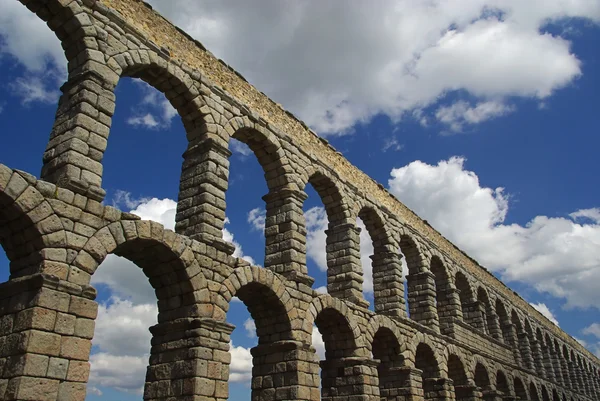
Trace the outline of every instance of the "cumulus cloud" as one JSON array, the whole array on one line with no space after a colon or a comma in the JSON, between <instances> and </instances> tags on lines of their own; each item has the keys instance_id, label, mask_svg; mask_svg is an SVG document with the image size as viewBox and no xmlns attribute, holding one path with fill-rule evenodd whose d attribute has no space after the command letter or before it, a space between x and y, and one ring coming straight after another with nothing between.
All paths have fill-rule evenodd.
<instances>
[{"instance_id":1,"label":"cumulus cloud","mask_svg":"<svg viewBox=\"0 0 600 401\"><path fill-rule=\"evenodd\" d=\"M489 188L481 185L476 174L464 168L464 158L454 157L432 165L417 161L401 168L393 169L388 184L393 194L458 246L487 267L509 281L517 280L533 286L538 290L566 300L565 307L599 307L600 299L596 283L600 282L600 256L597 251L600 244L600 226L595 218L597 209L578 210L568 216L558 217L534 216L525 226L504 223L509 209L509 197L502 188ZM585 217L586 222L579 221Z\"/></svg>"},{"instance_id":2,"label":"cumulus cloud","mask_svg":"<svg viewBox=\"0 0 600 401\"><path fill-rule=\"evenodd\" d=\"M156 323L158 311L156 304L135 304L128 300L113 297L105 303L99 305L98 315L93 342L94 352L90 358L91 365L90 384L118 389L125 392L141 393L144 385L145 373L148 362L151 336L148 328Z\"/></svg>"},{"instance_id":3,"label":"cumulus cloud","mask_svg":"<svg viewBox=\"0 0 600 401\"><path fill-rule=\"evenodd\" d=\"M582 330L582 334L590 337L590 340L588 341L577 339L583 346L591 350L594 354L600 358L600 323L593 323Z\"/></svg>"},{"instance_id":4,"label":"cumulus cloud","mask_svg":"<svg viewBox=\"0 0 600 401\"><path fill-rule=\"evenodd\" d=\"M542 303L530 303L530 305L538 311L549 320L556 325L559 326L558 320L555 317L546 304Z\"/></svg>"},{"instance_id":5,"label":"cumulus cloud","mask_svg":"<svg viewBox=\"0 0 600 401\"><path fill-rule=\"evenodd\" d=\"M249 146L242 142L234 138L231 138L229 144L231 152L241 155L242 157L246 157L251 155L253 153Z\"/></svg>"},{"instance_id":6,"label":"cumulus cloud","mask_svg":"<svg viewBox=\"0 0 600 401\"><path fill-rule=\"evenodd\" d=\"M249 349L240 346L236 346L230 342L230 351L232 359L231 360L229 382L245 382L249 384L252 377L252 356Z\"/></svg>"},{"instance_id":7,"label":"cumulus cloud","mask_svg":"<svg viewBox=\"0 0 600 401\"><path fill-rule=\"evenodd\" d=\"M318 355L319 360L325 360L325 345L322 336L320 332L316 326L313 326L312 335L312 344L316 351L317 357Z\"/></svg>"},{"instance_id":8,"label":"cumulus cloud","mask_svg":"<svg viewBox=\"0 0 600 401\"><path fill-rule=\"evenodd\" d=\"M170 127L173 118L177 115L177 111L172 106L165 96L160 92L145 82L136 78L133 82L141 95L141 101L135 104L131 110L132 115L126 119L126 123L135 127L140 127L153 130L166 129Z\"/></svg>"},{"instance_id":9,"label":"cumulus cloud","mask_svg":"<svg viewBox=\"0 0 600 401\"><path fill-rule=\"evenodd\" d=\"M257 337L256 332L256 326L255 322L252 318L248 318L244 323L243 325L246 332L247 336L251 338L255 338Z\"/></svg>"},{"instance_id":10,"label":"cumulus cloud","mask_svg":"<svg viewBox=\"0 0 600 401\"><path fill-rule=\"evenodd\" d=\"M258 231L263 232L265 228L266 212L263 208L258 207L251 210L248 214L247 220L251 225L253 230L257 230Z\"/></svg>"},{"instance_id":11,"label":"cumulus cloud","mask_svg":"<svg viewBox=\"0 0 600 401\"><path fill-rule=\"evenodd\" d=\"M507 114L514 111L514 107L495 101L489 101L481 102L473 106L469 103L464 101L458 101L449 106L442 106L438 108L435 114L436 119L450 128L454 132L462 132L464 125L470 125L475 124Z\"/></svg>"},{"instance_id":12,"label":"cumulus cloud","mask_svg":"<svg viewBox=\"0 0 600 401\"><path fill-rule=\"evenodd\" d=\"M585 0L564 1L476 0L418 2L407 0L371 3L356 1L349 7L347 3L314 1L284 3L274 0L264 0L256 2L183 1L151 0L153 6L207 46L211 51L241 72L255 85L303 119L322 134L350 133L357 122L364 122L381 112L395 120L419 110L437 107L447 94L456 91L466 92L477 100L473 113L500 116L499 112L480 110L491 101L502 103L513 96L543 100L581 75L580 62L565 35L550 34L545 30L546 24L557 21L568 23L569 18L581 18L595 22L600 21L600 4Z\"/></svg>"}]
</instances>

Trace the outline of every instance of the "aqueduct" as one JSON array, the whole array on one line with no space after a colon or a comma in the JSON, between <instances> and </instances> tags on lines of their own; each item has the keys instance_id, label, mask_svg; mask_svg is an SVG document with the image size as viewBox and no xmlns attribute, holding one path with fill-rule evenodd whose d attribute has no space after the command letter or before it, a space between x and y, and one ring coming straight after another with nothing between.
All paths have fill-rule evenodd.
<instances>
[{"instance_id":1,"label":"aqueduct","mask_svg":"<svg viewBox=\"0 0 600 401\"><path fill-rule=\"evenodd\" d=\"M159 309L158 324L150 329L153 337L144 395L144 400L227 400L232 325L225 320L230 301L235 295L244 302L256 323L259 345L253 349L252 400L493 400L567 401L600 400L600 361L374 182L301 122L248 83L244 78L144 3L136 0L19 0L45 22L62 43L68 63L69 77L63 88L40 179L0 164L0 241L10 261L10 280L0 286L0 400L84 401L89 371L89 358L98 306L90 279L98 266L111 252L129 259L143 270L155 290ZM102 163L115 107L114 88L122 76L139 77L163 93L181 116L189 141L182 168L175 232L103 204ZM233 247L222 239L228 178L230 137L246 142L259 160L267 183L264 269L232 256ZM325 206L329 223L327 234L328 294L316 293L306 267L306 231L302 208L308 183L316 189ZM357 216L361 216L373 240L374 313L363 299ZM314 324L323 335L327 358L319 362L310 341ZM401 266L403 254L408 266L406 306Z\"/></svg>"}]
</instances>

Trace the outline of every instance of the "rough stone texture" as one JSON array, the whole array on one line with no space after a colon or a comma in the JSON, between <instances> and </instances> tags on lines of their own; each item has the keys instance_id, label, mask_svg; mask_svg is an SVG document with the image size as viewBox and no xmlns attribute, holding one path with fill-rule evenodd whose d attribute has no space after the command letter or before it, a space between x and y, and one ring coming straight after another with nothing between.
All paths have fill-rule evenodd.
<instances>
[{"instance_id":1,"label":"rough stone texture","mask_svg":"<svg viewBox=\"0 0 600 401\"><path fill-rule=\"evenodd\" d=\"M61 41L68 61L69 77L65 85L43 161L42 180L0 164L0 242L10 261L10 281L0 285L0 400L84 400L89 370L89 354L98 307L90 280L99 265L111 253L130 259L143 270L156 292L159 311L158 324L152 328L152 346L144 394L145 400L227 400L232 326L226 322L226 313L234 295L244 302L256 323L259 345L253 349L252 400L326 400L339 401L378 400L598 400L600 391L600 361L424 222L289 113L262 94L221 61L142 2L131 0L20 0L47 24ZM107 144L116 99L113 91L121 76L139 77L162 92L181 115L189 143L183 162L175 232L102 204L102 157ZM230 137L247 143L263 167L269 192L266 197L266 268L258 268L232 256L233 247L221 239L229 174ZM307 183L313 186L323 201L329 221L327 236L328 294L316 294L306 270L306 231L302 208ZM363 297L357 217L361 217L374 243L373 274L376 313L369 310ZM310 341L314 324L323 335L327 359L319 362ZM401 272L401 257L405 257L409 273L406 284Z\"/></svg>"}]
</instances>

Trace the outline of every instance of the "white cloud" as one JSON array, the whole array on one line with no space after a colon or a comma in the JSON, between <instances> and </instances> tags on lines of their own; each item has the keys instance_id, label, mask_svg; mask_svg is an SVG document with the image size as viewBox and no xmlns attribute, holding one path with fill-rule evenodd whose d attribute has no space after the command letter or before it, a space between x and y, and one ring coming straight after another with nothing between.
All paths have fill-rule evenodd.
<instances>
[{"instance_id":1,"label":"white cloud","mask_svg":"<svg viewBox=\"0 0 600 401\"><path fill-rule=\"evenodd\" d=\"M395 151L399 151L403 149L404 147L403 145L399 143L398 138L394 136L389 138L385 139L382 149L383 152L387 152L389 150Z\"/></svg>"},{"instance_id":2,"label":"white cloud","mask_svg":"<svg viewBox=\"0 0 600 401\"><path fill-rule=\"evenodd\" d=\"M234 236L227 228L223 228L223 239L227 242L231 243L235 248L233 255L235 257L240 258L245 260L252 265L258 266L253 258L249 255L245 255L243 250L241 244L234 240ZM229 219L226 219L225 224L229 223Z\"/></svg>"},{"instance_id":3,"label":"white cloud","mask_svg":"<svg viewBox=\"0 0 600 401\"><path fill-rule=\"evenodd\" d=\"M458 101L449 106L442 106L438 108L435 114L436 119L442 123L449 126L450 129L455 132L461 132L465 124L477 124L487 120L499 117L514 111L514 107L502 103L497 101L489 101L481 102L472 107L470 103L463 101Z\"/></svg>"},{"instance_id":4,"label":"white cloud","mask_svg":"<svg viewBox=\"0 0 600 401\"><path fill-rule=\"evenodd\" d=\"M556 325L559 326L559 324L557 320L546 304L542 303L530 303L530 305L538 311L549 320Z\"/></svg>"},{"instance_id":5,"label":"white cloud","mask_svg":"<svg viewBox=\"0 0 600 401\"><path fill-rule=\"evenodd\" d=\"M258 207L251 210L248 214L247 221L252 225L252 229L258 231L263 232L265 228L266 212L263 208Z\"/></svg>"},{"instance_id":6,"label":"white cloud","mask_svg":"<svg viewBox=\"0 0 600 401\"><path fill-rule=\"evenodd\" d=\"M253 153L249 146L242 142L234 138L231 138L229 143L230 147L230 150L234 153L240 154L241 156L246 157L252 155Z\"/></svg>"},{"instance_id":7,"label":"white cloud","mask_svg":"<svg viewBox=\"0 0 600 401\"><path fill-rule=\"evenodd\" d=\"M318 355L319 360L325 360L325 345L321 334L316 326L313 326L312 337L312 344L316 351L317 357Z\"/></svg>"},{"instance_id":8,"label":"white cloud","mask_svg":"<svg viewBox=\"0 0 600 401\"><path fill-rule=\"evenodd\" d=\"M252 377L252 356L249 349L240 346L236 346L230 342L230 351L232 358L230 366L230 371L229 382L244 382L249 383Z\"/></svg>"},{"instance_id":9,"label":"white cloud","mask_svg":"<svg viewBox=\"0 0 600 401\"><path fill-rule=\"evenodd\" d=\"M127 124L137 127L141 127L154 130L165 129L169 128L174 117L178 115L177 111L172 106L164 94L163 94L145 82L139 79L135 79L134 82L142 97L141 101L134 106L131 111L132 115L126 120Z\"/></svg>"},{"instance_id":10,"label":"white cloud","mask_svg":"<svg viewBox=\"0 0 600 401\"><path fill-rule=\"evenodd\" d=\"M587 327L583 330L583 334L593 336L599 339L600 339L600 323L594 323Z\"/></svg>"},{"instance_id":11,"label":"white cloud","mask_svg":"<svg viewBox=\"0 0 600 401\"><path fill-rule=\"evenodd\" d=\"M573 213L569 214L569 216L575 220L583 220L587 219L594 223L600 223L600 208L592 208L590 209L583 209Z\"/></svg>"},{"instance_id":12,"label":"white cloud","mask_svg":"<svg viewBox=\"0 0 600 401\"><path fill-rule=\"evenodd\" d=\"M154 115L147 113L140 116L130 117L126 120L127 124L138 127L143 127L151 129L157 129L160 124L154 116Z\"/></svg>"},{"instance_id":13,"label":"white cloud","mask_svg":"<svg viewBox=\"0 0 600 401\"><path fill-rule=\"evenodd\" d=\"M248 318L244 323L243 325L246 332L247 336L251 338L255 338L257 337L256 332L256 327L255 322L252 318Z\"/></svg>"},{"instance_id":14,"label":"white cloud","mask_svg":"<svg viewBox=\"0 0 600 401\"><path fill-rule=\"evenodd\" d=\"M48 83L48 79L42 77L30 75L29 75L15 79L9 86L13 94L21 99L21 103L26 106L36 102L41 103L48 104L57 103L61 93L56 89L53 89L54 83Z\"/></svg>"},{"instance_id":15,"label":"white cloud","mask_svg":"<svg viewBox=\"0 0 600 401\"><path fill-rule=\"evenodd\" d=\"M114 355L105 353L97 353L90 356L91 369L90 374L89 383L96 386L108 387L131 393L142 394L148 362L148 356L143 357Z\"/></svg>"},{"instance_id":16,"label":"white cloud","mask_svg":"<svg viewBox=\"0 0 600 401\"><path fill-rule=\"evenodd\" d=\"M382 113L396 120L417 110L438 105L445 95L453 91L465 91L481 104L513 97L543 99L570 83L581 74L580 61L565 38L545 32L544 28L549 22L578 17L596 22L600 21L600 4L587 0L564 1L560 0L449 0L430 2L403 0L395 2L353 2L350 8L346 3L313 1L287 3L271 0L252 2L234 2L204 1L201 5L191 0L178 1L152 0L152 5L242 73L256 86L302 118L322 134L349 132L354 125Z\"/></svg>"},{"instance_id":17,"label":"white cloud","mask_svg":"<svg viewBox=\"0 0 600 401\"><path fill-rule=\"evenodd\" d=\"M317 293L322 294L327 294L327 287L325 286L322 286L318 287L314 289Z\"/></svg>"},{"instance_id":18,"label":"white cloud","mask_svg":"<svg viewBox=\"0 0 600 401\"><path fill-rule=\"evenodd\" d=\"M137 208L141 204L150 201L150 198L137 198L133 197L131 193L127 191L120 190L116 190L112 200L112 206L118 208L122 206L128 209L133 209Z\"/></svg>"},{"instance_id":19,"label":"white cloud","mask_svg":"<svg viewBox=\"0 0 600 401\"><path fill-rule=\"evenodd\" d=\"M401 168L392 170L389 185L393 194L458 246L491 270L500 273L505 280L517 280L533 286L540 291L546 292L566 300L565 308L600 306L600 294L597 290L597 284L600 280L600 256L597 251L600 244L600 225L593 221L589 223L579 223L575 218L595 216L590 210L576 211L573 215L566 217L537 216L524 226L504 223L509 207L509 198L502 188L493 189L481 185L476 174L464 169L464 158L454 157L434 166L418 161Z\"/></svg>"}]
</instances>

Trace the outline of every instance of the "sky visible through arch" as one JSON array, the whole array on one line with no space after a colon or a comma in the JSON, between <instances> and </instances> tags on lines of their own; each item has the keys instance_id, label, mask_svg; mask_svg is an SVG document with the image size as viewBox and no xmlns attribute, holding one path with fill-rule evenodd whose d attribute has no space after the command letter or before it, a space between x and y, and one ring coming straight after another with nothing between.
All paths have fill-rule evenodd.
<instances>
[{"instance_id":1,"label":"sky visible through arch","mask_svg":"<svg viewBox=\"0 0 600 401\"><path fill-rule=\"evenodd\" d=\"M153 0L150 4L243 74L249 81L311 125L358 167L383 184L403 202L592 351L600 356L600 188L597 184L600 87L600 1L587 0L560 1L474 0L366 2L192 1ZM124 78L117 88L117 106L104 163L105 202L172 227L185 137L181 121L162 95L139 81ZM59 43L47 27L16 0L0 0L0 133L0 163L38 175L67 65ZM156 319L155 297L140 270L112 255L94 277L101 305L93 351L88 400L140 400L150 337L147 329ZM262 170L248 147L233 142L225 238L235 242L238 254L262 265L265 184ZM231 399L249 399L250 348L257 343L253 323L241 302L233 302L227 319L238 327L233 333ZM315 288L325 286L324 251L326 217L316 192L310 190L306 206L309 272L316 278ZM361 241L367 298L371 300L368 234L363 230ZM8 277L8 261L0 251L0 282ZM322 347L317 336L313 339L321 353Z\"/></svg>"}]
</instances>

